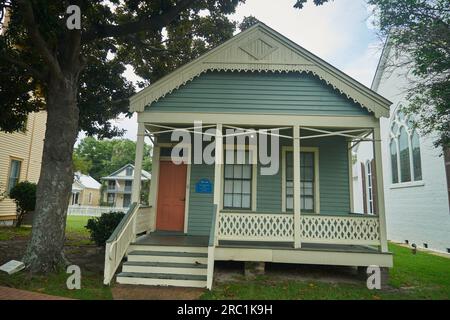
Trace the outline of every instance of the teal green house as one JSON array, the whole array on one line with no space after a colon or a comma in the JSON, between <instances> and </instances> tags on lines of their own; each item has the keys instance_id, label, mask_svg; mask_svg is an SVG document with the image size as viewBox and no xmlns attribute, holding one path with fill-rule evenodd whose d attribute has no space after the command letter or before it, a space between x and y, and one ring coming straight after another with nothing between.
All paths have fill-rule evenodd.
<instances>
[{"instance_id":1,"label":"teal green house","mask_svg":"<svg viewBox=\"0 0 450 320\"><path fill-rule=\"evenodd\" d=\"M109 284L126 255L116 282L131 284L204 287L212 288L215 261L241 261L365 267L371 265L387 268L392 266L392 256L387 249L380 139L380 117L389 115L389 101L262 23L258 23L144 89L130 99L130 110L138 115L138 131L135 170L141 172L144 140L148 136L153 144L153 167L148 206L140 205L140 183L133 183L132 204L127 214L106 244L105 263L105 284ZM375 160L370 183L373 195L374 215L354 212L352 194L352 148L362 141L372 141Z\"/></svg>"}]
</instances>

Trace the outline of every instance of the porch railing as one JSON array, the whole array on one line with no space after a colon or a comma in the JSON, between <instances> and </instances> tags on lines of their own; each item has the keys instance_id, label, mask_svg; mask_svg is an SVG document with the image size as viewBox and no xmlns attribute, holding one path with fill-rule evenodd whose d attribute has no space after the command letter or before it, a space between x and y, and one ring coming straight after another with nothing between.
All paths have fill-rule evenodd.
<instances>
[{"instance_id":1,"label":"porch railing","mask_svg":"<svg viewBox=\"0 0 450 320\"><path fill-rule=\"evenodd\" d=\"M351 244L358 245L380 245L379 221L377 216L370 217L366 216L337 216L314 214L302 214L300 221L300 238L303 243ZM220 212L219 217L217 234L218 240L292 242L294 241L294 217L293 213L252 213L230 212Z\"/></svg>"},{"instance_id":2,"label":"porch railing","mask_svg":"<svg viewBox=\"0 0 450 320\"><path fill-rule=\"evenodd\" d=\"M139 204L133 203L124 217L116 228L111 236L106 242L105 255L104 280L104 284L109 284L124 256L131 242L135 241L136 233L136 219L139 209Z\"/></svg>"}]
</instances>

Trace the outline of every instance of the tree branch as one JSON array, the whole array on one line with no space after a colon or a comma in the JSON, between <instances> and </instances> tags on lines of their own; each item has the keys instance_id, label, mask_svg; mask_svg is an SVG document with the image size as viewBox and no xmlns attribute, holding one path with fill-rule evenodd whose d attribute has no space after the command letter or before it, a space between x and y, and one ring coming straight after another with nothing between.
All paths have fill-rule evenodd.
<instances>
[{"instance_id":1,"label":"tree branch","mask_svg":"<svg viewBox=\"0 0 450 320\"><path fill-rule=\"evenodd\" d=\"M21 6L24 14L24 21L28 31L29 36L34 44L37 48L40 53L49 66L50 71L58 77L63 78L61 69L59 63L52 53L49 49L46 42L43 38L39 31L39 27L36 21L31 3L27 0L18 0L19 5Z\"/></svg>"},{"instance_id":2,"label":"tree branch","mask_svg":"<svg viewBox=\"0 0 450 320\"><path fill-rule=\"evenodd\" d=\"M180 0L177 5L171 7L166 11L159 15L154 17L146 17L136 21L133 21L119 25L98 25L87 31L83 38L83 43L87 43L97 39L112 37L119 37L130 34L137 33L142 31L157 30L161 29L175 19L180 12L186 9L191 5L198 0Z\"/></svg>"},{"instance_id":3,"label":"tree branch","mask_svg":"<svg viewBox=\"0 0 450 320\"><path fill-rule=\"evenodd\" d=\"M21 60L14 57L9 56L5 54L0 54L0 59L8 62L15 65L23 68L24 69L28 70L28 71L32 77L39 80L44 81L46 77L45 72L38 71L38 70L32 67L27 63Z\"/></svg>"}]
</instances>

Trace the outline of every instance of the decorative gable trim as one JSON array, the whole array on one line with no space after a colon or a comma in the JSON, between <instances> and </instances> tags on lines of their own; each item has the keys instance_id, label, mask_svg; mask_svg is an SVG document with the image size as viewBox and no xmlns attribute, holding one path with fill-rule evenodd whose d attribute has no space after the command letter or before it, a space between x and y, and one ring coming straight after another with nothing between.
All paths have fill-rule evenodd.
<instances>
[{"instance_id":1,"label":"decorative gable trim","mask_svg":"<svg viewBox=\"0 0 450 320\"><path fill-rule=\"evenodd\" d=\"M211 50L195 60L179 68L130 98L130 111L143 112L147 106L175 90L205 72L210 71L280 72L304 72L313 74L352 100L373 113L378 118L382 116L388 117L391 102L371 90L301 47L276 32L262 23L258 23L219 46Z\"/></svg>"}]
</instances>

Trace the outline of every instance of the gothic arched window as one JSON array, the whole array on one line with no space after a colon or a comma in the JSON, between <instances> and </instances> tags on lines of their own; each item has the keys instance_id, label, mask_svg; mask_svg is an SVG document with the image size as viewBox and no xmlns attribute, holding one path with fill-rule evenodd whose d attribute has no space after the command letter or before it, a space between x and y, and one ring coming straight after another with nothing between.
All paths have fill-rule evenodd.
<instances>
[{"instance_id":1,"label":"gothic arched window","mask_svg":"<svg viewBox=\"0 0 450 320\"><path fill-rule=\"evenodd\" d=\"M418 134L414 127L410 116L406 116L402 111L400 106L399 106L393 116L390 128L390 151L391 163L392 183L399 183L422 180L422 175L420 149L420 139Z\"/></svg>"}]
</instances>

